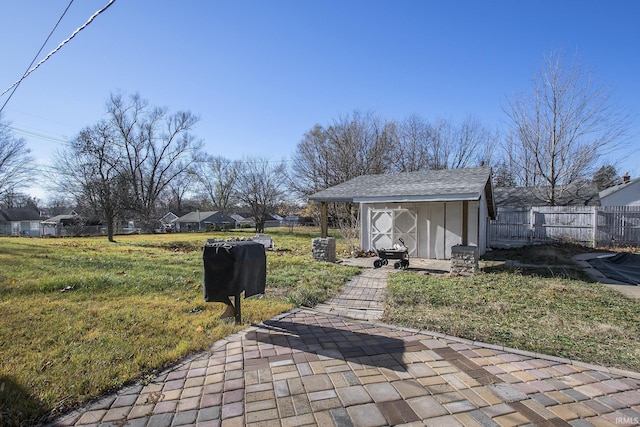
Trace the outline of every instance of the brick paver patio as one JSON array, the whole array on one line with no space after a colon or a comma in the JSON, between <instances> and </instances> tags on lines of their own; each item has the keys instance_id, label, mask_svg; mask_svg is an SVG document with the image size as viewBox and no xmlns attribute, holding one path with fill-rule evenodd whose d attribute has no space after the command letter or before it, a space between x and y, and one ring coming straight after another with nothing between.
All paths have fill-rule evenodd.
<instances>
[{"instance_id":1,"label":"brick paver patio","mask_svg":"<svg viewBox=\"0 0 640 427\"><path fill-rule=\"evenodd\" d=\"M365 270L346 286L342 295L315 310L296 309L218 341L210 349L161 374L150 382L129 387L57 420L55 426L172 426L187 425L210 426L349 426L366 427L395 425L460 426L625 426L640 425L640 374L616 370L459 339L425 331L412 330L376 323L382 309L381 303L389 269Z\"/></svg>"}]
</instances>

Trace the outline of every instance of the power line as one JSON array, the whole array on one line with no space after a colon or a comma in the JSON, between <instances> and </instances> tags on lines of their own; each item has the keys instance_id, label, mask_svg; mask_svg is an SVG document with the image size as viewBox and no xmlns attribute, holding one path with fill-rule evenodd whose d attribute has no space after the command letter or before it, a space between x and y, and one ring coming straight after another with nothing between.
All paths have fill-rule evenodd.
<instances>
[{"instance_id":1,"label":"power line","mask_svg":"<svg viewBox=\"0 0 640 427\"><path fill-rule=\"evenodd\" d=\"M69 4L67 6L45 40L25 71L25 75L33 65L55 31L72 4L74 0L70 0ZM0 113L2 112L9 101L19 86L22 80L21 78L14 87L12 91L0 109Z\"/></svg>"},{"instance_id":2,"label":"power line","mask_svg":"<svg viewBox=\"0 0 640 427\"><path fill-rule=\"evenodd\" d=\"M33 137L49 141L63 144L68 145L69 141L51 136L45 135L31 131L14 127L12 125L7 127L16 132L24 135Z\"/></svg>"},{"instance_id":3,"label":"power line","mask_svg":"<svg viewBox=\"0 0 640 427\"><path fill-rule=\"evenodd\" d=\"M54 54L58 51L66 44L71 40L81 31L89 25L96 17L102 13L113 4L116 0L111 0L104 7L96 12L80 27L75 30L68 38L64 40L53 50L44 58L33 67L28 70L21 78L0 94L0 97L4 95L9 91L18 85L29 75L38 68L45 62Z\"/></svg>"},{"instance_id":4,"label":"power line","mask_svg":"<svg viewBox=\"0 0 640 427\"><path fill-rule=\"evenodd\" d=\"M72 142L61 138L23 129L8 125L7 127L12 130L16 132L27 136L61 144L68 145ZM291 163L296 160L291 158L271 159L262 159L258 158L258 160L263 160L267 163L274 164L283 163L281 164ZM250 158L249 159L243 158L241 159L226 159L228 160L242 164L246 164L251 162L255 160Z\"/></svg>"}]
</instances>

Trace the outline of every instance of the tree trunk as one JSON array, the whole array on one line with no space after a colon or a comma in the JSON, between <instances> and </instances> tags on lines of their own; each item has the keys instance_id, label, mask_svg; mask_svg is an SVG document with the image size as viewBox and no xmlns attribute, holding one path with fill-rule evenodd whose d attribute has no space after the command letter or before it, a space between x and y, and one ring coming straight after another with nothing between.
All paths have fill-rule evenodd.
<instances>
[{"instance_id":1,"label":"tree trunk","mask_svg":"<svg viewBox=\"0 0 640 427\"><path fill-rule=\"evenodd\" d=\"M107 222L107 233L108 241L114 243L115 243L114 236L114 223L113 219L108 219Z\"/></svg>"}]
</instances>

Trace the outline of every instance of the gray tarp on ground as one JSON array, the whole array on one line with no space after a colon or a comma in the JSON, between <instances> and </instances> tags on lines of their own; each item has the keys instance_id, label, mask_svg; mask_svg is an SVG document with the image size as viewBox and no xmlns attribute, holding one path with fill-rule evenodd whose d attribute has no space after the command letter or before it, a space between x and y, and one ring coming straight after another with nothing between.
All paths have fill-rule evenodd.
<instances>
[{"instance_id":1,"label":"gray tarp on ground","mask_svg":"<svg viewBox=\"0 0 640 427\"><path fill-rule=\"evenodd\" d=\"M640 285L640 254L632 253L620 253L615 255L595 258L588 261L591 265L607 277L614 280L634 285Z\"/></svg>"}]
</instances>

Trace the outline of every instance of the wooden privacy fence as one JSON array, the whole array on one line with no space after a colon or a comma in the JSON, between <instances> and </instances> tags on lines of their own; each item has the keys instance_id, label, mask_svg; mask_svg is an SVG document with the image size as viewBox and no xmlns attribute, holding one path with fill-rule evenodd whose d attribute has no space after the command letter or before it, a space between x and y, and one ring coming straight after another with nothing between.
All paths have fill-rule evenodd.
<instances>
[{"instance_id":1,"label":"wooden privacy fence","mask_svg":"<svg viewBox=\"0 0 640 427\"><path fill-rule=\"evenodd\" d=\"M513 208L498 207L497 212L497 220L489 220L488 233L489 247L504 247L557 242L570 242L595 247L640 246L640 206L565 206L559 207L541 206L539 207Z\"/></svg>"}]
</instances>

